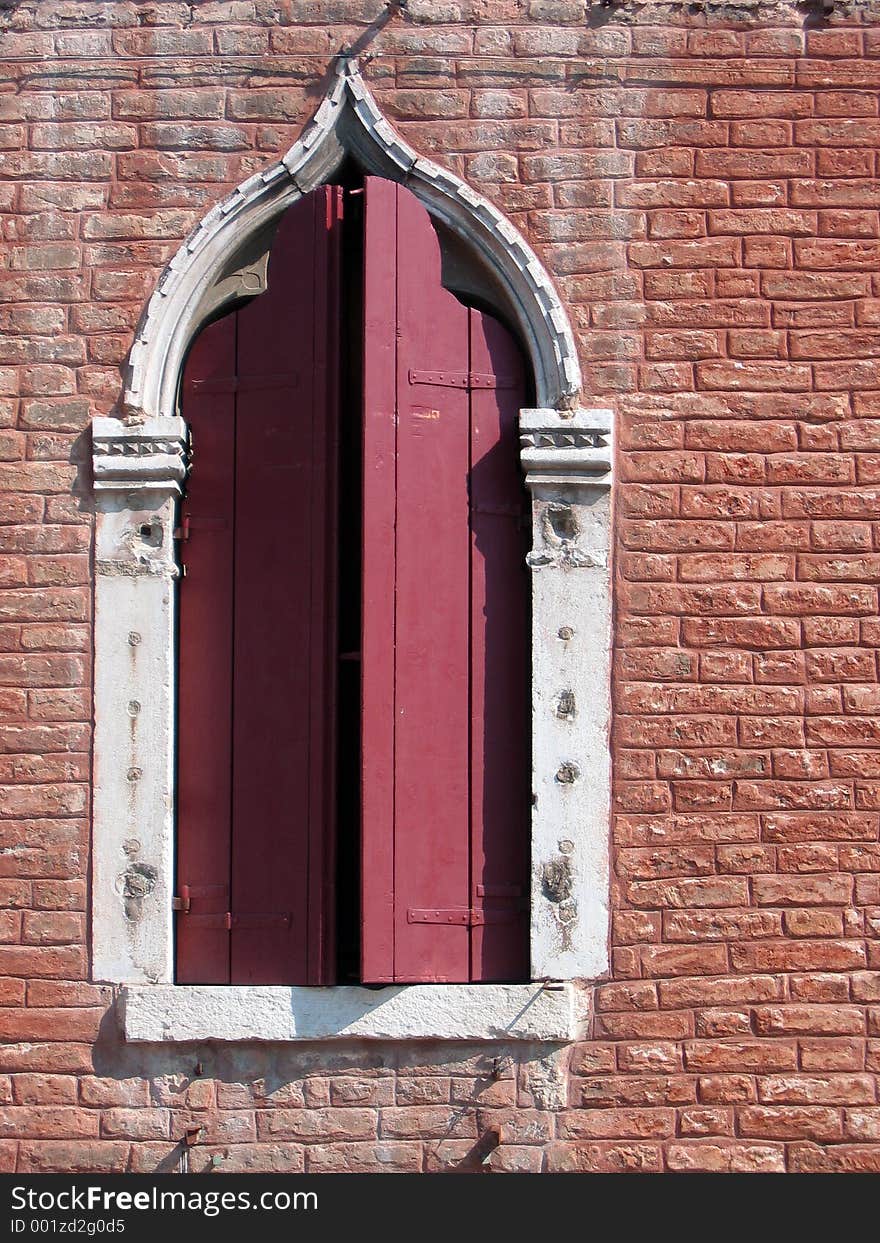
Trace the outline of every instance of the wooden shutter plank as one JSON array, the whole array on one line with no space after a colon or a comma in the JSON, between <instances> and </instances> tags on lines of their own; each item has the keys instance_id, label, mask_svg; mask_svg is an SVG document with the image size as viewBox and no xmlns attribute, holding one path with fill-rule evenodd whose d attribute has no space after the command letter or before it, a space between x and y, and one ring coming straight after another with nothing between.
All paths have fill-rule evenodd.
<instances>
[{"instance_id":1,"label":"wooden shutter plank","mask_svg":"<svg viewBox=\"0 0 880 1243\"><path fill-rule=\"evenodd\" d=\"M180 516L181 530L189 530L189 538L181 544L181 558L187 573L180 588L179 606L178 762L177 767L177 887L191 890L191 914L177 919L177 980L182 983L226 983L229 979L229 934L223 926L206 927L200 916L226 912L229 902L231 757L235 400L228 381L235 367L235 319L231 316L204 329L191 350L183 377L183 413L189 424L197 467L189 476ZM205 392L201 384L224 385L227 391Z\"/></svg>"},{"instance_id":2,"label":"wooden shutter plank","mask_svg":"<svg viewBox=\"0 0 880 1243\"><path fill-rule=\"evenodd\" d=\"M272 249L269 290L239 312L238 373L245 376L280 370L282 360L301 377L301 386L264 392L239 390L236 477L236 561L232 909L237 913L276 919L275 925L236 927L232 932L232 981L241 984L304 982L306 969L309 752L308 726L310 595L301 582L311 536L311 332L303 312L313 296L311 266L305 262L313 231L314 202L304 198L282 221ZM309 351L303 356L304 331Z\"/></svg>"},{"instance_id":3,"label":"wooden shutter plank","mask_svg":"<svg viewBox=\"0 0 880 1243\"><path fill-rule=\"evenodd\" d=\"M396 390L397 186L383 178L365 178L363 412L363 503L361 685L362 740L361 911L361 970L364 983L381 983L394 981L394 751L395 711L394 696L396 456L397 394Z\"/></svg>"},{"instance_id":4,"label":"wooden shutter plank","mask_svg":"<svg viewBox=\"0 0 880 1243\"><path fill-rule=\"evenodd\" d=\"M398 397L395 694L397 728L395 750L395 979L401 981L467 981L469 936L466 925L413 923L409 912L423 908L467 908L469 895L468 795L469 680L468 391L433 384L410 385L409 370L468 372L468 311L440 284L440 247L428 214L408 191L398 188Z\"/></svg>"},{"instance_id":5,"label":"wooden shutter plank","mask_svg":"<svg viewBox=\"0 0 880 1243\"><path fill-rule=\"evenodd\" d=\"M441 286L439 243L427 213L407 190L368 178L366 236L363 757L364 837L364 981L412 982L523 979L528 971L528 593L524 565L526 538L520 522L524 495L518 460L518 409L524 402L524 371L515 341L496 320L465 308ZM397 434L391 435L389 384L396 326ZM394 256L397 262L395 306L391 288Z\"/></svg>"},{"instance_id":6,"label":"wooden shutter plank","mask_svg":"<svg viewBox=\"0 0 880 1243\"><path fill-rule=\"evenodd\" d=\"M311 752L309 802L309 844L308 863L309 913L307 943L307 981L312 984L335 984L336 956L336 784L338 665L338 549L341 328L341 274L343 188L329 185L315 195L313 326L313 378L312 463L315 503L310 551L312 651L309 699Z\"/></svg>"},{"instance_id":7,"label":"wooden shutter plank","mask_svg":"<svg viewBox=\"0 0 880 1243\"><path fill-rule=\"evenodd\" d=\"M310 859L316 831L331 835L333 827L313 804L315 781L327 782L323 711L329 701L326 684L327 647L335 638L327 629L326 601L332 545L326 539L328 492L325 393L316 383L316 365L327 365L326 353L317 356L315 342L327 323L315 314L316 290L327 279L327 209L328 189L302 199L283 217L271 254L269 291L239 312L238 370L241 376L294 371L297 385L263 392L244 384L238 394L238 447L236 475L236 559L232 909L242 920L232 928L232 980L237 983L307 983L323 968L313 933L323 922L319 914L323 868Z\"/></svg>"},{"instance_id":8,"label":"wooden shutter plank","mask_svg":"<svg viewBox=\"0 0 880 1243\"><path fill-rule=\"evenodd\" d=\"M523 980L528 976L529 809L530 801L528 648L529 644L529 597L526 566L525 492L519 465L518 411L525 402L524 368L516 342L502 324L488 315L470 311L471 371L504 377L504 387L471 389L471 699L472 730L471 791L472 907L490 910L502 919L475 925L471 934L471 978L476 981Z\"/></svg>"}]
</instances>

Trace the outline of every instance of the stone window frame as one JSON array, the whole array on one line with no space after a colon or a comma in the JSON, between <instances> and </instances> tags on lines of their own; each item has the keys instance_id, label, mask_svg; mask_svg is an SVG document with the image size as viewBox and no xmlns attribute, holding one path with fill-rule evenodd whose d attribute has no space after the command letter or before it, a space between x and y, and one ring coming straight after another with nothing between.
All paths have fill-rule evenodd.
<instances>
[{"instance_id":1,"label":"stone window frame","mask_svg":"<svg viewBox=\"0 0 880 1243\"><path fill-rule=\"evenodd\" d=\"M579 1036L589 1015L590 991L585 985L608 970L610 766L610 601L609 550L612 413L579 407L580 373L568 317L543 266L515 228L491 204L450 172L416 154L383 117L352 59L339 57L329 91L299 140L279 162L245 182L203 219L167 267L142 317L129 358L121 418L95 418L92 433L96 522L92 977L121 985L121 1022L127 1040L309 1040L334 1038L570 1041ZM202 325L232 303L264 290L273 229L286 207L330 178L349 154L367 171L402 182L478 258L504 312L517 324L534 373L536 407L520 411L521 461L532 500L532 671L531 984L400 985L383 988L198 986L174 984L173 890L175 855L175 516L188 465L186 427L177 413L179 377L188 346Z\"/></svg>"}]
</instances>

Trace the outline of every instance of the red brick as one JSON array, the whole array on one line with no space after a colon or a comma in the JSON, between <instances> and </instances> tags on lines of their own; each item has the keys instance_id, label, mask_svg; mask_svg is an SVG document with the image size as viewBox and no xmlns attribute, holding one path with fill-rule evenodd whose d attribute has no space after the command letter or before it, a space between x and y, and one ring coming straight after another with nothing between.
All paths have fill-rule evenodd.
<instances>
[{"instance_id":1,"label":"red brick","mask_svg":"<svg viewBox=\"0 0 880 1243\"><path fill-rule=\"evenodd\" d=\"M78 947L37 948L21 946L5 946L0 957L0 970L4 974L13 974L23 976L34 976L64 979L81 977L84 973L85 965L85 956L83 950Z\"/></svg>"},{"instance_id":2,"label":"red brick","mask_svg":"<svg viewBox=\"0 0 880 1243\"><path fill-rule=\"evenodd\" d=\"M146 1108L127 1109L123 1108L110 1108L101 1113L101 1133L103 1137L114 1139L149 1140L169 1138L170 1117L167 1110Z\"/></svg>"},{"instance_id":3,"label":"red brick","mask_svg":"<svg viewBox=\"0 0 880 1243\"><path fill-rule=\"evenodd\" d=\"M641 959L645 972L650 976L662 977L681 975L690 975L701 972L708 974L723 974L727 965L726 952L722 946L643 946L641 952Z\"/></svg>"},{"instance_id":4,"label":"red brick","mask_svg":"<svg viewBox=\"0 0 880 1243\"><path fill-rule=\"evenodd\" d=\"M24 1106L0 1107L0 1135L22 1139L43 1138L96 1138L98 1134L98 1116L67 1106L43 1105L30 1105Z\"/></svg>"},{"instance_id":5,"label":"red brick","mask_svg":"<svg viewBox=\"0 0 880 1243\"><path fill-rule=\"evenodd\" d=\"M860 942L838 940L818 941L801 940L788 943L774 942L756 942L731 946L731 961L735 970L744 972L767 971L815 970L842 971L861 968L865 965L866 957L864 946Z\"/></svg>"},{"instance_id":6,"label":"red brick","mask_svg":"<svg viewBox=\"0 0 880 1243\"><path fill-rule=\"evenodd\" d=\"M732 1110L713 1108L693 1108L680 1111L679 1128L682 1136L693 1137L733 1135L734 1118Z\"/></svg>"},{"instance_id":7,"label":"red brick","mask_svg":"<svg viewBox=\"0 0 880 1243\"><path fill-rule=\"evenodd\" d=\"M547 1170L553 1173L591 1172L617 1173L624 1172L659 1172L662 1167L662 1154L660 1146L656 1144L620 1141L588 1144L564 1142L551 1144L547 1151Z\"/></svg>"},{"instance_id":8,"label":"red brick","mask_svg":"<svg viewBox=\"0 0 880 1243\"><path fill-rule=\"evenodd\" d=\"M691 979L664 981L660 982L660 1002L663 1007L705 1006L721 1003L753 1003L781 998L782 984L778 977L766 976L751 977L708 979Z\"/></svg>"},{"instance_id":9,"label":"red brick","mask_svg":"<svg viewBox=\"0 0 880 1243\"><path fill-rule=\"evenodd\" d=\"M299 1139L310 1141L320 1140L370 1138L376 1136L377 1114L371 1110L348 1108L300 1110L275 1109L260 1112L257 1119L257 1135L260 1140ZM394 1116L406 1114L407 1110L396 1110ZM400 1128L406 1127L401 1116ZM429 1119L426 1114L425 1121L427 1127Z\"/></svg>"},{"instance_id":10,"label":"red brick","mask_svg":"<svg viewBox=\"0 0 880 1243\"><path fill-rule=\"evenodd\" d=\"M605 1138L663 1138L674 1134L674 1111L670 1109L609 1108L595 1110L585 1109L559 1114L557 1121L558 1135L564 1139Z\"/></svg>"},{"instance_id":11,"label":"red brick","mask_svg":"<svg viewBox=\"0 0 880 1243\"><path fill-rule=\"evenodd\" d=\"M634 1105L655 1106L667 1104L685 1104L695 1101L695 1085L693 1080L684 1076L668 1077L648 1077L622 1076L611 1079L589 1078L579 1086L571 1103L586 1108L593 1106L623 1106Z\"/></svg>"},{"instance_id":12,"label":"red brick","mask_svg":"<svg viewBox=\"0 0 880 1243\"><path fill-rule=\"evenodd\" d=\"M741 1041L695 1041L685 1046L685 1069L694 1072L713 1072L722 1071L767 1073L776 1070L796 1069L797 1059L795 1046L789 1042L763 1040Z\"/></svg>"},{"instance_id":13,"label":"red brick","mask_svg":"<svg viewBox=\"0 0 880 1243\"><path fill-rule=\"evenodd\" d=\"M878 1172L880 1168L880 1150L875 1146L845 1144L832 1148L821 1148L810 1145L791 1145L790 1167L793 1172L804 1173L829 1173L838 1172L859 1173Z\"/></svg>"},{"instance_id":14,"label":"red brick","mask_svg":"<svg viewBox=\"0 0 880 1243\"><path fill-rule=\"evenodd\" d=\"M842 1123L840 1111L829 1107L812 1106L744 1106L740 1109L738 1119L740 1132L743 1136L786 1140L809 1139L819 1142L833 1141L842 1138Z\"/></svg>"},{"instance_id":15,"label":"red brick","mask_svg":"<svg viewBox=\"0 0 880 1243\"><path fill-rule=\"evenodd\" d=\"M623 1072L645 1075L669 1074L674 1075L682 1071L682 1055L680 1045L676 1042L657 1039L618 1044L616 1048L618 1069Z\"/></svg>"},{"instance_id":16,"label":"red brick","mask_svg":"<svg viewBox=\"0 0 880 1243\"><path fill-rule=\"evenodd\" d=\"M634 905L654 909L687 907L734 907L744 905L747 900L747 882L736 878L707 878L672 881L636 882L627 886L627 896Z\"/></svg>"},{"instance_id":17,"label":"red brick","mask_svg":"<svg viewBox=\"0 0 880 1243\"><path fill-rule=\"evenodd\" d=\"M9 1040L44 1040L53 1038L74 1041L85 1041L96 1037L102 1013L99 1009L83 1009L69 1008L59 1011L49 1009L43 1010L31 1006L19 1012L8 1009L0 1009L0 1037Z\"/></svg>"},{"instance_id":18,"label":"red brick","mask_svg":"<svg viewBox=\"0 0 880 1243\"><path fill-rule=\"evenodd\" d=\"M806 876L801 874L793 877L781 876L755 876L752 883L755 900L759 905L775 906L782 905L846 905L851 899L851 879L846 876Z\"/></svg>"},{"instance_id":19,"label":"red brick","mask_svg":"<svg viewBox=\"0 0 880 1243\"><path fill-rule=\"evenodd\" d=\"M694 1142L670 1144L666 1151L667 1168L672 1171L685 1172L723 1173L779 1173L785 1171L785 1159L782 1145L752 1144L741 1142Z\"/></svg>"},{"instance_id":20,"label":"red brick","mask_svg":"<svg viewBox=\"0 0 880 1243\"><path fill-rule=\"evenodd\" d=\"M146 1107L150 1100L148 1083L143 1079L120 1079L108 1078L104 1079L93 1076L85 1076L79 1080L80 1101L84 1106L108 1108L117 1107Z\"/></svg>"},{"instance_id":21,"label":"red brick","mask_svg":"<svg viewBox=\"0 0 880 1243\"><path fill-rule=\"evenodd\" d=\"M856 1104L873 1103L875 1099L874 1084L871 1075L831 1075L823 1077L783 1076L769 1076L758 1080L759 1099L762 1103L775 1104Z\"/></svg>"},{"instance_id":22,"label":"red brick","mask_svg":"<svg viewBox=\"0 0 880 1243\"><path fill-rule=\"evenodd\" d=\"M695 241L633 242L629 248L630 261L639 268L668 267L694 268L733 267L738 265L740 252L738 240L726 239L700 239Z\"/></svg>"},{"instance_id":23,"label":"red brick","mask_svg":"<svg viewBox=\"0 0 880 1243\"><path fill-rule=\"evenodd\" d=\"M805 1071L845 1071L860 1070L865 1067L865 1042L857 1039L802 1039L799 1044L801 1069Z\"/></svg>"},{"instance_id":24,"label":"red brick","mask_svg":"<svg viewBox=\"0 0 880 1243\"><path fill-rule=\"evenodd\" d=\"M828 1006L781 1005L777 1006L765 1006L756 1008L754 1018L756 1032L767 1035L807 1034L816 1035L863 1035L865 1027L863 1012L856 1007Z\"/></svg>"},{"instance_id":25,"label":"red brick","mask_svg":"<svg viewBox=\"0 0 880 1243\"><path fill-rule=\"evenodd\" d=\"M128 1143L90 1142L79 1139L67 1141L23 1141L19 1148L18 1173L57 1173L62 1171L68 1174L83 1173L122 1173L126 1170L129 1153Z\"/></svg>"},{"instance_id":26,"label":"red brick","mask_svg":"<svg viewBox=\"0 0 880 1243\"><path fill-rule=\"evenodd\" d=\"M337 1143L325 1145L312 1145L306 1150L308 1173L379 1173L383 1172L418 1173L422 1168L421 1145L416 1142L393 1142L365 1143ZM221 1169L227 1170L225 1160Z\"/></svg>"},{"instance_id":27,"label":"red brick","mask_svg":"<svg viewBox=\"0 0 880 1243\"><path fill-rule=\"evenodd\" d=\"M603 1038L622 1040L633 1040L648 1039L652 1041L681 1039L692 1033L692 1017L685 1012L641 1013L606 1013L596 1018L596 1033Z\"/></svg>"},{"instance_id":28,"label":"red brick","mask_svg":"<svg viewBox=\"0 0 880 1243\"><path fill-rule=\"evenodd\" d=\"M734 149L698 150L696 164L697 177L722 178L742 178L753 179L771 177L809 177L813 170L813 156L810 151L796 148L778 150L770 152Z\"/></svg>"},{"instance_id":29,"label":"red brick","mask_svg":"<svg viewBox=\"0 0 880 1243\"><path fill-rule=\"evenodd\" d=\"M30 1074L17 1074L12 1077L12 1098L17 1105L74 1104L77 1098L77 1081L73 1076L65 1075Z\"/></svg>"},{"instance_id":30,"label":"red brick","mask_svg":"<svg viewBox=\"0 0 880 1243\"><path fill-rule=\"evenodd\" d=\"M730 941L780 936L783 932L781 915L765 911L737 910L728 909L701 911L693 910L668 912L664 920L664 934L667 941L674 942Z\"/></svg>"},{"instance_id":31,"label":"red brick","mask_svg":"<svg viewBox=\"0 0 880 1243\"><path fill-rule=\"evenodd\" d=\"M756 1089L755 1080L749 1075L738 1074L701 1076L698 1080L698 1098L703 1103L729 1104L756 1101Z\"/></svg>"},{"instance_id":32,"label":"red brick","mask_svg":"<svg viewBox=\"0 0 880 1243\"><path fill-rule=\"evenodd\" d=\"M792 937L839 937L846 934L847 930L856 931L846 927L843 912L810 908L804 909L789 909L784 912L783 923L785 934Z\"/></svg>"}]
</instances>

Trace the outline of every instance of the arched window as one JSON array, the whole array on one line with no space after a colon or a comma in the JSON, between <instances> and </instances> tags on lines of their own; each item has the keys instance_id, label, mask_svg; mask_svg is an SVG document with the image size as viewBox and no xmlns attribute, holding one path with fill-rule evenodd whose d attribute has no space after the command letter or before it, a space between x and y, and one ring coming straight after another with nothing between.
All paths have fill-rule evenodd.
<instances>
[{"instance_id":1,"label":"arched window","mask_svg":"<svg viewBox=\"0 0 880 1243\"><path fill-rule=\"evenodd\" d=\"M352 61L341 59L325 100L284 160L251 178L207 214L163 274L140 320L119 418L99 418L92 425L95 500L95 741L92 869L92 977L123 984L123 1030L133 1040L380 1038L558 1040L575 1037L588 1010L590 991L577 986L607 970L610 588L609 557L610 412L578 407L579 374L568 317L535 253L487 200L440 166L417 156L383 118ZM247 386L256 371L241 374L238 350L227 348L213 377L236 389L235 410L266 410L285 383L290 407L318 376L341 375L337 423L323 398L312 403L312 430L338 427L340 437L323 529L330 560L312 555L322 532L315 508L309 510L309 667L314 671L307 693L313 709L325 690L338 722L298 718L312 751L325 739L329 757L358 755L360 713L369 714L371 689L354 673L359 650L366 678L386 667L417 699L404 701L410 711L423 689L413 671L429 667L420 652L406 655L420 635L404 612L410 585L414 607L436 624L442 531L466 532L471 554L453 559L463 579L467 567L467 694L456 690L457 719L446 706L432 715L431 688L415 717L430 737L417 740L423 755L435 744L460 747L465 729L472 737L443 797L464 777L467 794L453 801L467 830L430 837L431 823L449 821L422 788L414 790L408 826L433 883L432 850L467 855L468 885L460 898L464 866L441 874L459 877L459 890L426 900L417 865L387 868L404 828L396 814L408 792L389 783L389 755L398 775L418 785L418 771L403 771L395 746L388 747L388 693L376 694L385 742L370 719L364 729L363 769L381 773L385 755L385 787L372 791L384 815L365 807L350 775L309 762L310 788L325 813L297 830L310 843L307 882L319 899L306 913L306 978L332 985L183 984L175 973L175 921L195 927L197 878L191 879L187 914L185 892L174 887L177 813L186 814L179 769L196 770L183 754L177 767L177 704L182 735L190 692L186 692L185 649L178 668L177 586L182 566L190 572L179 602L197 607L197 497L211 481L206 464L199 475L200 400L229 419L230 392L210 394L211 374L181 379L209 336L232 332L273 305L274 271L266 288L266 263L278 218L294 203L334 205L340 194L325 183L367 173L367 226L351 229L357 195L347 196L341 248L316 242L288 287L311 282L317 303L302 320L312 324L311 359L286 356L254 370L275 378L276 395ZM522 793L530 816L526 900L513 893L517 879L489 868L490 856L516 868L517 777L526 768L484 738L504 738L522 614L507 605L483 613L483 648L474 618L480 620L480 569L486 548L512 556L518 533L507 475L498 501L494 465L510 462L511 435L517 426L520 468L529 494L531 784ZM409 361L401 371L403 325L386 292L401 274L401 219L411 192L432 247L442 238L442 288L430 287L445 300L443 317L423 295L423 260L409 266L413 305L429 313L422 340L432 351L456 316L468 358ZM432 968L436 977L467 982L407 982L411 966L396 956L397 940L455 934L455 965ZM286 931L295 916L291 900L238 903L233 880L227 900L217 892L200 914L222 920L229 964L235 916L280 918ZM528 969L480 950L494 925L486 916L528 917ZM270 544L290 537L289 510L304 512L291 487L262 488ZM489 823L478 797L509 799L504 850L476 841L474 827ZM374 587L389 632L373 634L381 656L370 659L354 603ZM363 280L364 304L334 275L337 254L343 273L352 268L352 236L381 266ZM391 452L361 412L409 408L411 420ZM322 454L260 453L281 479L294 460L313 486ZM439 468L440 454L409 452L466 427L468 461L444 442L443 467L456 462L450 482ZM375 217L385 241L369 246L370 178L395 200ZM362 545L375 562L352 565L352 531L382 514L377 536ZM526 382L533 381L532 407L504 386L518 366L513 337L523 346ZM473 433L488 409L494 419L500 449L481 455ZM248 854L248 867L270 873L277 869L272 846L260 845ZM359 836L371 859L359 876L345 875L337 862L356 856ZM413 499L431 493L430 522L409 526ZM213 621L233 618L238 566ZM262 771L252 738L245 737L245 776ZM338 620L325 626L310 609L336 601ZM194 460L180 406L193 399ZM235 695L210 681L203 694L219 696L234 715ZM314 365L321 350L340 348L338 369ZM253 348L269 348L278 325L269 317ZM201 551L231 535L202 525ZM268 623L303 604L288 598L269 610ZM331 920L321 877L336 881L336 901ZM355 479L373 479L375 497L356 496ZM473 719L495 722L484 731L482 758ZM341 334L314 335L314 325L338 324ZM292 563L304 537L296 531L287 549ZM231 812L214 833L235 835ZM444 735L435 720L466 720ZM225 678L236 678L235 636ZM371 345L359 364L353 341ZM347 314L326 316L334 297ZM474 708L482 687L495 698ZM474 661L481 651L489 663L482 671ZM314 655L330 652L332 670ZM244 569L256 569L259 558L246 558ZM435 783L447 757L431 769ZM376 473L370 474L367 454L374 453Z\"/></svg>"}]
</instances>

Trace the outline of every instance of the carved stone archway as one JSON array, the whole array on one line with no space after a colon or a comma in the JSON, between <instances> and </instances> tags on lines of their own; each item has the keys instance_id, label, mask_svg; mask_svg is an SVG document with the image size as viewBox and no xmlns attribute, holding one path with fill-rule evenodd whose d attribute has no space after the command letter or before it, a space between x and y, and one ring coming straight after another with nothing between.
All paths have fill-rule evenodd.
<instances>
[{"instance_id":1,"label":"carved stone archway","mask_svg":"<svg viewBox=\"0 0 880 1243\"><path fill-rule=\"evenodd\" d=\"M455 175L419 155L405 143L382 114L362 78L356 61L339 57L329 91L297 142L280 161L248 179L203 218L163 273L139 323L130 356L124 401L126 407L150 417L176 415L178 378L188 345L207 318L235 298L258 293L265 287L265 269L273 226L282 212L305 193L330 180L349 155L367 172L403 183L437 219L463 238L496 280L510 318L516 326L532 362L537 406L559 408L572 405L580 389L581 377L568 318L547 273L518 231L496 208Z\"/></svg>"}]
</instances>

